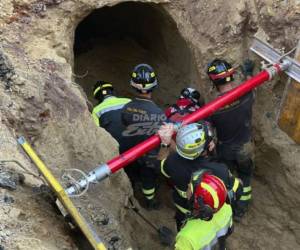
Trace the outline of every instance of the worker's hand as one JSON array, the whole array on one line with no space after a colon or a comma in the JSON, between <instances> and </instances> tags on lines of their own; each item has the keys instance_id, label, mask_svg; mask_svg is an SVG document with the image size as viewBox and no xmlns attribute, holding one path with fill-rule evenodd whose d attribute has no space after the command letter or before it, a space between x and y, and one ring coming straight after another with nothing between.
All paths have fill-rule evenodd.
<instances>
[{"instance_id":1,"label":"worker's hand","mask_svg":"<svg viewBox=\"0 0 300 250\"><path fill-rule=\"evenodd\" d=\"M164 123L166 124L162 125L158 131L158 134L161 140L161 143L166 145L170 145L172 138L172 136L175 130L174 127L175 126L171 123Z\"/></svg>"},{"instance_id":2,"label":"worker's hand","mask_svg":"<svg viewBox=\"0 0 300 250\"><path fill-rule=\"evenodd\" d=\"M212 140L208 145L208 151L210 152L214 151L214 150L216 146L215 142Z\"/></svg>"},{"instance_id":3,"label":"worker's hand","mask_svg":"<svg viewBox=\"0 0 300 250\"><path fill-rule=\"evenodd\" d=\"M253 72L255 64L253 60L248 59L244 60L244 61L242 65L242 71L245 77L252 76L253 76Z\"/></svg>"}]
</instances>

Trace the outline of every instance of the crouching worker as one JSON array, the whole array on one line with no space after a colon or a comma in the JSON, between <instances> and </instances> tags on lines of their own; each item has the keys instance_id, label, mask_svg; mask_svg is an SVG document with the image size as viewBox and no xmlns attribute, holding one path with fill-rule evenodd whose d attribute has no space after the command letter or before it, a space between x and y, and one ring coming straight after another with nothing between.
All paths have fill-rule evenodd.
<instances>
[{"instance_id":1,"label":"crouching worker","mask_svg":"<svg viewBox=\"0 0 300 250\"><path fill-rule=\"evenodd\" d=\"M160 161L160 169L162 174L166 177L174 184L173 199L176 210L175 217L178 231L179 231L187 217L191 212L190 202L188 200L187 191L192 175L197 171L204 169L208 170L215 176L223 181L229 193L229 199L231 203L235 203L240 197L242 193L242 185L239 179L235 178L224 164L212 161L208 154L209 145L211 140L209 130L205 122L186 125L179 129L176 136L176 151L168 155L168 145L170 145L174 128L174 124L166 124L162 126L158 132L161 139L161 147L158 158ZM206 185L208 191L210 191L216 197L216 192L211 188Z\"/></svg>"},{"instance_id":2,"label":"crouching worker","mask_svg":"<svg viewBox=\"0 0 300 250\"><path fill-rule=\"evenodd\" d=\"M198 250L203 249L208 250L218 245L219 249L225 249L225 244L226 238L232 233L232 210L230 205L225 202L227 197L227 190L223 182L217 177L211 174L211 172L204 169L198 171L193 174L190 183L188 184L187 197L191 210L182 228L176 237L175 250Z\"/></svg>"}]
</instances>

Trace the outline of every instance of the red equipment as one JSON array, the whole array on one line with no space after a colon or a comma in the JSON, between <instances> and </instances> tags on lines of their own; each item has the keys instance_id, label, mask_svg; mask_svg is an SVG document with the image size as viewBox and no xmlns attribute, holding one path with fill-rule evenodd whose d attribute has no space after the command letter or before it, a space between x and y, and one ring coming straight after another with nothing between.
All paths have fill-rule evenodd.
<instances>
[{"instance_id":1,"label":"red equipment","mask_svg":"<svg viewBox=\"0 0 300 250\"><path fill-rule=\"evenodd\" d=\"M212 101L193 113L184 117L182 124L188 124L205 118L209 116L222 107L226 105L231 103L251 90L260 85L266 81L272 79L274 75L280 73L284 68L285 64L276 64L268 69L264 70L252 78L246 81L231 91L222 96L219 97ZM117 171L130 163L134 161L142 155L148 152L156 147L160 144L160 139L158 135L154 135L148 139L132 148L120 155L107 162L107 164L111 171L113 173Z\"/></svg>"},{"instance_id":2,"label":"red equipment","mask_svg":"<svg viewBox=\"0 0 300 250\"><path fill-rule=\"evenodd\" d=\"M206 173L201 177L201 179L195 188L194 192L194 196L193 205L194 209L201 209L201 204L199 204L199 198L203 200L200 202L202 202L210 207L214 213L218 211L224 204L226 200L227 194L227 190L224 184L220 179L213 175Z\"/></svg>"},{"instance_id":3,"label":"red equipment","mask_svg":"<svg viewBox=\"0 0 300 250\"><path fill-rule=\"evenodd\" d=\"M209 116L219 109L226 105L231 103L256 87L262 84L266 81L271 80L274 76L283 71L287 70L291 66L290 62L284 60L281 64L274 64L274 65L264 70L258 74L224 95L217 98L204 106L193 113L184 117L182 124L188 124L205 118ZM105 164L99 166L88 174L88 176L66 190L69 195L71 195L79 191L91 182L100 181L106 178L111 174L116 172L120 169L124 167L146 153L160 145L160 139L158 135L154 135L148 139L109 161Z\"/></svg>"}]
</instances>

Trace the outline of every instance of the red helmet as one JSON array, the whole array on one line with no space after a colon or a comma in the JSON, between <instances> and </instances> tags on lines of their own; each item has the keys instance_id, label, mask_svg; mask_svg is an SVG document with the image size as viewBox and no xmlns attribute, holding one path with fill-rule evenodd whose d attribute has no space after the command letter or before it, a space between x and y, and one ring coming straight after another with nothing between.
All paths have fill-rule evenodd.
<instances>
[{"instance_id":1,"label":"red helmet","mask_svg":"<svg viewBox=\"0 0 300 250\"><path fill-rule=\"evenodd\" d=\"M224 204L226 200L227 194L227 190L222 180L217 177L213 175L207 170L201 170L194 173L192 177L193 193L191 202L193 203L193 216L198 217L204 220L210 220L213 216L213 214L220 210L220 209Z\"/></svg>"}]
</instances>

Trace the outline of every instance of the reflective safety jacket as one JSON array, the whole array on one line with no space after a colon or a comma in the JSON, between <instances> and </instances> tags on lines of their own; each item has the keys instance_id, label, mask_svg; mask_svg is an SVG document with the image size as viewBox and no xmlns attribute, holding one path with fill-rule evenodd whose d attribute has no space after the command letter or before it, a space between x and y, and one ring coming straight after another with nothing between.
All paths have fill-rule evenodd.
<instances>
[{"instance_id":1,"label":"reflective safety jacket","mask_svg":"<svg viewBox=\"0 0 300 250\"><path fill-rule=\"evenodd\" d=\"M189 205L187 200L187 196L186 192L192 175L195 171L202 169L206 169L212 172L212 174L216 176L222 180L230 193L233 193L233 196L240 196L242 191L242 186L238 179L233 176L228 169L227 166L221 163L211 161L210 158L200 157L193 160L189 160L182 157L175 152L171 154L165 159L161 161L161 172L165 177L169 178L174 185L173 199L176 207L181 213L186 214L189 212Z\"/></svg>"},{"instance_id":2,"label":"reflective safety jacket","mask_svg":"<svg viewBox=\"0 0 300 250\"><path fill-rule=\"evenodd\" d=\"M191 219L187 221L176 237L175 250L210 250L217 242L219 237L225 236L232 225L232 211L231 206L225 203L221 209L216 213L210 221L206 221L199 219Z\"/></svg>"},{"instance_id":3,"label":"reflective safety jacket","mask_svg":"<svg viewBox=\"0 0 300 250\"><path fill-rule=\"evenodd\" d=\"M92 116L97 126L100 126L107 130L119 143L120 145L120 150L121 152L122 142L121 144L122 136L122 132L124 131L124 127L121 120L121 111L124 106L125 105L132 100L125 98L119 98L114 96L110 96L106 98L105 98L103 102L102 102L94 108L92 112Z\"/></svg>"}]
</instances>

